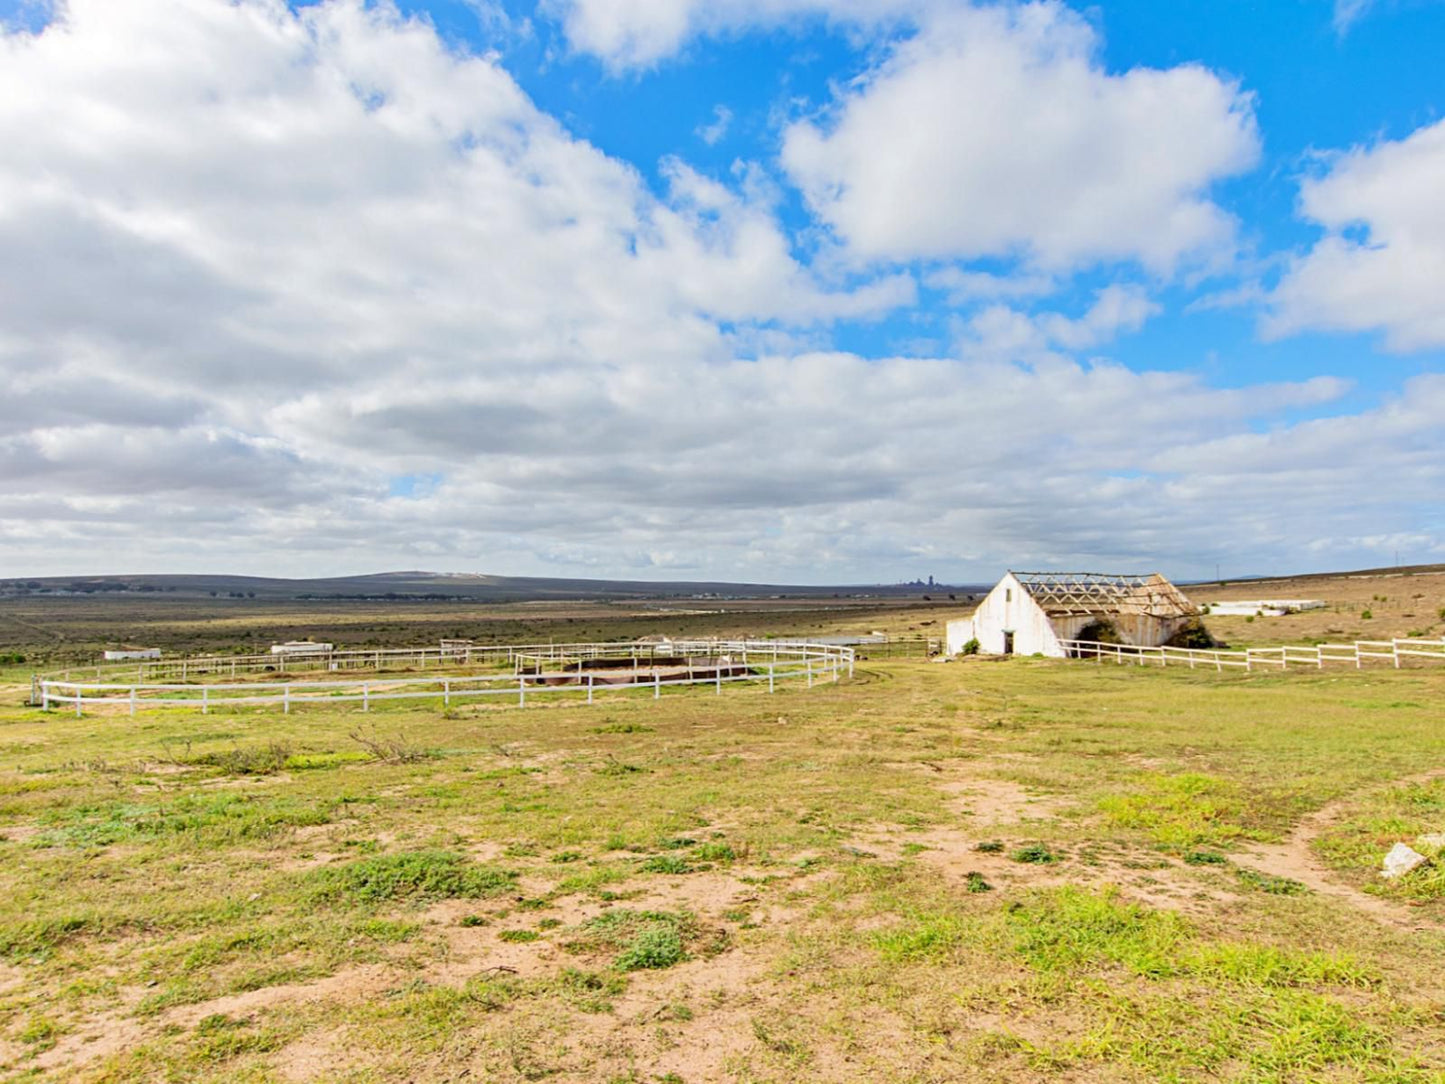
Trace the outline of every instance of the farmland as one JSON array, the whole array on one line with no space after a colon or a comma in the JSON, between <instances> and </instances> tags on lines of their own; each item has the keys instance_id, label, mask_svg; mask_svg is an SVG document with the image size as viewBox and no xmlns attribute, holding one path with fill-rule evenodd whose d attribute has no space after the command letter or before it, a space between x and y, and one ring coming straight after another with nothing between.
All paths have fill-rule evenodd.
<instances>
[{"instance_id":1,"label":"farmland","mask_svg":"<svg viewBox=\"0 0 1445 1084\"><path fill-rule=\"evenodd\" d=\"M823 1081L1066 1080L1437 1081L1445 1077L1445 886L1431 867L1394 886L1374 875L1390 842L1445 830L1445 667L1228 675L1021 659L939 662L870 658L852 680L813 688L693 690L521 710L407 705L373 710L161 712L77 719L23 707L25 667L0 692L0 1079L83 1081ZM541 640L673 631L731 634L869 630L925 635L957 611L918 605L659 616L592 604L546 610L336 609L305 619L286 607L158 609L145 637L212 649L249 627L262 639L312 633L343 641L420 642L455 632ZM1370 602L1382 622L1418 621L1415 586L1314 584L1306 598L1339 591L1336 613L1238 624L1224 638L1271 635ZM131 637L88 600L39 613L3 610L76 644ZM15 634L23 651L43 652L43 633Z\"/></svg>"}]
</instances>

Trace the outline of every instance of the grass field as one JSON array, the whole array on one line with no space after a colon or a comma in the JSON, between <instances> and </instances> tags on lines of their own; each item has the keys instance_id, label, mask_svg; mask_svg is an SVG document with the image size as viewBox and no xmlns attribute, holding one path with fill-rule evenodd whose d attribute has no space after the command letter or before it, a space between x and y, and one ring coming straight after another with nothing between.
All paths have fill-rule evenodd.
<instances>
[{"instance_id":1,"label":"grass field","mask_svg":"<svg viewBox=\"0 0 1445 1084\"><path fill-rule=\"evenodd\" d=\"M21 684L0 687L0 1080L131 1081L1032 1081L1445 1081L1445 884L1434 866L1389 887L1373 873L1391 842L1445 829L1445 668L1243 675L1016 660L866 662L852 682L782 691L698 689L522 710L481 707L152 713L130 718L46 716L24 706Z\"/></svg>"}]
</instances>

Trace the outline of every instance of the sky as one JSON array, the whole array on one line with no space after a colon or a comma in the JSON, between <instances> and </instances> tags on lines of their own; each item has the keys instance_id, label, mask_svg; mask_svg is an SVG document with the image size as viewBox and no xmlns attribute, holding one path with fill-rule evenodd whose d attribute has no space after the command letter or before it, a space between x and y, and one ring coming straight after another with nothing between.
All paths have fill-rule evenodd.
<instances>
[{"instance_id":1,"label":"sky","mask_svg":"<svg viewBox=\"0 0 1445 1084\"><path fill-rule=\"evenodd\" d=\"M905 0L0 0L0 577L181 571L318 577L387 570L800 583L981 582L1012 568L1250 575L1445 561L1445 4L1434 0L1122 0L1091 5Z\"/></svg>"}]
</instances>

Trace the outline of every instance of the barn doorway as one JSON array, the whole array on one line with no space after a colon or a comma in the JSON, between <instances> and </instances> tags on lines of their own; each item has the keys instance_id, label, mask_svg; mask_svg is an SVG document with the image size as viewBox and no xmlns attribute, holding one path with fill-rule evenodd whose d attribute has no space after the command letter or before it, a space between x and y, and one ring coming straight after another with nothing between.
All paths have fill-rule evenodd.
<instances>
[{"instance_id":1,"label":"barn doorway","mask_svg":"<svg viewBox=\"0 0 1445 1084\"><path fill-rule=\"evenodd\" d=\"M1113 622L1106 619L1099 619L1081 629L1074 638L1077 642L1071 653L1074 657L1093 658L1100 654L1099 648L1090 645L1099 644L1123 644L1124 640L1117 627Z\"/></svg>"},{"instance_id":2,"label":"barn doorway","mask_svg":"<svg viewBox=\"0 0 1445 1084\"><path fill-rule=\"evenodd\" d=\"M1011 631L1003 631L1003 655L1011 655L1014 653L1014 633Z\"/></svg>"}]
</instances>

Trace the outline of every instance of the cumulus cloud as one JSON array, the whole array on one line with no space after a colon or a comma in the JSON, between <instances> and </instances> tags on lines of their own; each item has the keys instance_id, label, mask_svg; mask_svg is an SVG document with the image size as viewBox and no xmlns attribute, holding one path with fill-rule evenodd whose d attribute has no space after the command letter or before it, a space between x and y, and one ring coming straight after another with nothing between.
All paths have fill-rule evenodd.
<instances>
[{"instance_id":1,"label":"cumulus cloud","mask_svg":"<svg viewBox=\"0 0 1445 1084\"><path fill-rule=\"evenodd\" d=\"M560 18L572 49L594 55L613 70L650 66L679 53L694 36L731 34L753 26L775 26L797 18L820 18L848 26L875 26L906 18L932 6L936 0L548 0L544 5Z\"/></svg>"},{"instance_id":2,"label":"cumulus cloud","mask_svg":"<svg viewBox=\"0 0 1445 1084\"><path fill-rule=\"evenodd\" d=\"M1279 336L1307 329L1383 332L1390 349L1406 351L1445 346L1445 310L1439 302L1445 289L1445 216L1440 213L1440 194L1445 191L1445 120L1416 130L1406 138L1353 149L1333 157L1324 173L1302 182L1300 214L1323 227L1326 235L1290 263L1271 299L1273 308L1264 325L1268 334Z\"/></svg>"},{"instance_id":3,"label":"cumulus cloud","mask_svg":"<svg viewBox=\"0 0 1445 1084\"><path fill-rule=\"evenodd\" d=\"M987 574L1006 561L1202 566L1230 539L1240 562L1324 538L1361 539L1418 530L1409 507L1441 487L1440 386L1420 380L1382 410L1320 426L1282 421L1293 412L1327 413L1344 388L1330 380L1220 390L1191 375L1078 363L1066 354L1136 327L1153 312L1148 294L1123 284L1101 292L1079 316L1018 313L1030 338L1012 352L956 358L877 357L796 346L837 319L868 320L913 300L910 276L823 280L796 256L767 186L746 171L722 183L678 160L663 163L664 192L541 113L497 63L446 48L429 26L354 0L291 8L279 0L74 0L45 32L0 37L0 503L0 556L14 574L132 569L317 573L420 566L505 572L692 575L833 581L922 572ZM1384 488L1362 468L1345 489L1311 457L1357 454L1401 483ZM1266 532L1247 517L1286 504L1298 517ZM944 275L937 283L983 294L986 283ZM738 356L739 342L782 344Z\"/></svg>"},{"instance_id":4,"label":"cumulus cloud","mask_svg":"<svg viewBox=\"0 0 1445 1084\"><path fill-rule=\"evenodd\" d=\"M1047 2L982 8L967 7L935 15L859 83L841 93L833 109L820 120L799 120L786 131L781 160L811 206L860 259L1019 256L1045 269L1064 269L1101 261L1134 260L1166 273L1184 259L1215 255L1231 246L1235 223L1208 195L1211 183L1252 167L1259 151L1251 100L1238 86L1197 65L1108 73L1097 56L1098 39L1087 23L1060 4Z\"/></svg>"}]
</instances>

